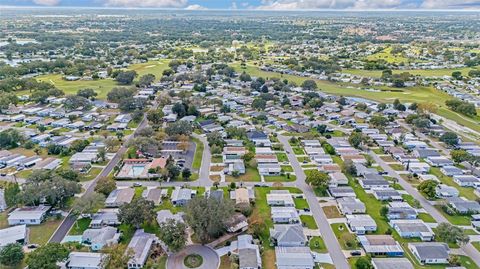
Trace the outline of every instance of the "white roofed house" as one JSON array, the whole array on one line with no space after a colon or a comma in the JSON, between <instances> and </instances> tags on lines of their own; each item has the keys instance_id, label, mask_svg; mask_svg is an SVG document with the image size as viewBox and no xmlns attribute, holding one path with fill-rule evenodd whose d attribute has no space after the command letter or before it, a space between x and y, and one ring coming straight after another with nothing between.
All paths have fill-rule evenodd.
<instances>
[{"instance_id":1,"label":"white roofed house","mask_svg":"<svg viewBox=\"0 0 480 269\"><path fill-rule=\"evenodd\" d=\"M0 250L7 245L13 243L19 243L23 245L27 243L28 243L28 229L25 224L23 225L19 225L3 229L0 230Z\"/></svg>"},{"instance_id":2,"label":"white roofed house","mask_svg":"<svg viewBox=\"0 0 480 269\"><path fill-rule=\"evenodd\" d=\"M421 220L416 219L414 220L399 219L397 220L391 220L389 223L398 233L401 237L406 238L419 238L423 241L429 241L433 240L434 234L431 228Z\"/></svg>"},{"instance_id":3,"label":"white roofed house","mask_svg":"<svg viewBox=\"0 0 480 269\"><path fill-rule=\"evenodd\" d=\"M128 269L138 269L143 268L148 258L152 245L158 242L158 238L153 234L145 233L143 229L138 229L135 233L129 244L128 243L127 251L133 251L133 257L129 260L127 265Z\"/></svg>"},{"instance_id":4,"label":"white roofed house","mask_svg":"<svg viewBox=\"0 0 480 269\"><path fill-rule=\"evenodd\" d=\"M363 214L358 215L346 215L347 221L347 223L351 230L357 234L364 234L368 232L373 232L377 230L377 225L375 221L371 216L365 214Z\"/></svg>"},{"instance_id":5,"label":"white roofed house","mask_svg":"<svg viewBox=\"0 0 480 269\"><path fill-rule=\"evenodd\" d=\"M274 223L296 223L300 222L299 214L298 213L295 207L272 207L271 210L271 216Z\"/></svg>"},{"instance_id":6,"label":"white roofed house","mask_svg":"<svg viewBox=\"0 0 480 269\"><path fill-rule=\"evenodd\" d=\"M459 185L463 187L474 187L479 184L480 184L479 178L475 177L477 176L469 175L454 175L453 178L454 181Z\"/></svg>"},{"instance_id":7,"label":"white roofed house","mask_svg":"<svg viewBox=\"0 0 480 269\"><path fill-rule=\"evenodd\" d=\"M106 262L108 258L107 254L98 253L80 252L71 252L67 261L66 266L67 269L101 269L105 268Z\"/></svg>"},{"instance_id":8,"label":"white roofed house","mask_svg":"<svg viewBox=\"0 0 480 269\"><path fill-rule=\"evenodd\" d=\"M294 207L295 205L294 201L292 197L292 196L288 190L271 190L271 191L267 196L267 204L271 206L281 206Z\"/></svg>"},{"instance_id":9,"label":"white roofed house","mask_svg":"<svg viewBox=\"0 0 480 269\"><path fill-rule=\"evenodd\" d=\"M258 269L262 267L262 263L259 248L259 246L252 243L253 239L251 235L239 235L238 238L238 249L239 265L239 269Z\"/></svg>"},{"instance_id":10,"label":"white roofed house","mask_svg":"<svg viewBox=\"0 0 480 269\"><path fill-rule=\"evenodd\" d=\"M44 219L46 218L47 214L51 207L49 206L41 205L39 206L34 206L28 207L18 208L8 214L8 221L9 225L18 225L22 224L31 225L37 225L41 224Z\"/></svg>"},{"instance_id":11,"label":"white roofed house","mask_svg":"<svg viewBox=\"0 0 480 269\"><path fill-rule=\"evenodd\" d=\"M311 251L309 247L276 247L275 249L276 261L277 269L313 269L315 265L313 257Z\"/></svg>"},{"instance_id":12,"label":"white roofed house","mask_svg":"<svg viewBox=\"0 0 480 269\"><path fill-rule=\"evenodd\" d=\"M344 214L355 214L364 213L366 212L366 208L364 203L362 202L357 198L351 197L342 197L337 199L337 202L339 210Z\"/></svg>"},{"instance_id":13,"label":"white roofed house","mask_svg":"<svg viewBox=\"0 0 480 269\"><path fill-rule=\"evenodd\" d=\"M105 204L106 207L119 207L124 204L126 203L130 203L132 200L134 196L135 191L131 188L125 188L121 189L116 189L112 191L106 199Z\"/></svg>"},{"instance_id":14,"label":"white roofed house","mask_svg":"<svg viewBox=\"0 0 480 269\"><path fill-rule=\"evenodd\" d=\"M0 189L0 212L2 212L7 209L7 205L5 200L4 191L3 189Z\"/></svg>"},{"instance_id":15,"label":"white roofed house","mask_svg":"<svg viewBox=\"0 0 480 269\"><path fill-rule=\"evenodd\" d=\"M422 243L408 243L408 247L418 261L422 264L447 264L449 256L450 250L447 244L443 243L435 242L424 242Z\"/></svg>"},{"instance_id":16,"label":"white roofed house","mask_svg":"<svg viewBox=\"0 0 480 269\"><path fill-rule=\"evenodd\" d=\"M171 200L173 205L178 206L184 206L196 195L196 191L186 188L175 188L172 193Z\"/></svg>"},{"instance_id":17,"label":"white roofed house","mask_svg":"<svg viewBox=\"0 0 480 269\"><path fill-rule=\"evenodd\" d=\"M306 246L308 240L303 231L302 225L298 224L276 224L273 229L270 229L270 233L272 241L276 246L287 247L291 247Z\"/></svg>"}]
</instances>

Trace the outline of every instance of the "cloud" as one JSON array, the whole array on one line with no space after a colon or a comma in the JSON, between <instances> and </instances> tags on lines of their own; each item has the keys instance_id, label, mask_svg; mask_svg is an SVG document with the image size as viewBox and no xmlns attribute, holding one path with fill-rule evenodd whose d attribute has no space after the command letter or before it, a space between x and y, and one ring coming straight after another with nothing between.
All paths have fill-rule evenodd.
<instances>
[{"instance_id":1,"label":"cloud","mask_svg":"<svg viewBox=\"0 0 480 269\"><path fill-rule=\"evenodd\" d=\"M183 8L187 6L188 2L188 0L106 0L105 2L105 6L114 7L139 7L144 8L148 7L163 8Z\"/></svg>"},{"instance_id":2,"label":"cloud","mask_svg":"<svg viewBox=\"0 0 480 269\"><path fill-rule=\"evenodd\" d=\"M37 5L52 6L58 5L60 2L60 0L33 0L33 3L37 4Z\"/></svg>"},{"instance_id":3,"label":"cloud","mask_svg":"<svg viewBox=\"0 0 480 269\"><path fill-rule=\"evenodd\" d=\"M422 8L431 9L444 9L453 8L457 9L480 8L480 1L478 0L424 0L422 4L421 5Z\"/></svg>"},{"instance_id":4,"label":"cloud","mask_svg":"<svg viewBox=\"0 0 480 269\"><path fill-rule=\"evenodd\" d=\"M208 8L202 6L197 4L193 4L195 5L190 5L185 8L187 10L208 10Z\"/></svg>"}]
</instances>

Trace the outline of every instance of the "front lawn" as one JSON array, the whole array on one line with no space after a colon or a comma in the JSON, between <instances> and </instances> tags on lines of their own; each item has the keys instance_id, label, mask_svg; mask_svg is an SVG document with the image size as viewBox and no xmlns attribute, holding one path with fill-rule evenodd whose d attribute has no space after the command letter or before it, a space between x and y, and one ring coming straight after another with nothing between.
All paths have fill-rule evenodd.
<instances>
[{"instance_id":1,"label":"front lawn","mask_svg":"<svg viewBox=\"0 0 480 269\"><path fill-rule=\"evenodd\" d=\"M40 225L34 225L29 227L29 243L42 245L47 243L50 238L56 230L59 225L61 224L62 220L62 218L59 219L52 217L50 218L49 218L44 222Z\"/></svg>"},{"instance_id":2,"label":"front lawn","mask_svg":"<svg viewBox=\"0 0 480 269\"><path fill-rule=\"evenodd\" d=\"M289 161L287 156L286 153L276 153L277 158L279 162L287 162Z\"/></svg>"},{"instance_id":3,"label":"front lawn","mask_svg":"<svg viewBox=\"0 0 480 269\"><path fill-rule=\"evenodd\" d=\"M435 205L435 206L442 215L447 218L448 221L454 225L464 225L466 226L471 225L471 217L467 216L459 215L450 215L446 213L440 205Z\"/></svg>"},{"instance_id":4,"label":"front lawn","mask_svg":"<svg viewBox=\"0 0 480 269\"><path fill-rule=\"evenodd\" d=\"M342 249L347 250L353 250L358 249L358 245L355 234L350 233L348 229L345 224L341 223L337 223L335 224L331 224L331 227Z\"/></svg>"},{"instance_id":5,"label":"front lawn","mask_svg":"<svg viewBox=\"0 0 480 269\"><path fill-rule=\"evenodd\" d=\"M309 246L312 251L319 253L327 253L328 251L325 244L323 240L320 236L314 236L310 239L309 244Z\"/></svg>"},{"instance_id":6,"label":"front lawn","mask_svg":"<svg viewBox=\"0 0 480 269\"><path fill-rule=\"evenodd\" d=\"M296 154L294 155L305 155L305 153L303 149L299 147L294 147L292 148L294 153Z\"/></svg>"},{"instance_id":7,"label":"front lawn","mask_svg":"<svg viewBox=\"0 0 480 269\"><path fill-rule=\"evenodd\" d=\"M307 201L305 200L307 199L299 198L294 198L295 207L296 209L300 209L309 208L309 205Z\"/></svg>"},{"instance_id":8,"label":"front lawn","mask_svg":"<svg viewBox=\"0 0 480 269\"><path fill-rule=\"evenodd\" d=\"M222 156L212 156L211 161L213 163L222 163L223 161L223 160Z\"/></svg>"},{"instance_id":9,"label":"front lawn","mask_svg":"<svg viewBox=\"0 0 480 269\"><path fill-rule=\"evenodd\" d=\"M284 172L292 172L294 171L292 166L288 165L282 165L281 168Z\"/></svg>"},{"instance_id":10,"label":"front lawn","mask_svg":"<svg viewBox=\"0 0 480 269\"><path fill-rule=\"evenodd\" d=\"M196 170L200 169L201 165L202 158L203 156L204 146L202 142L199 139L192 137L192 140L196 145L194 157L192 165L192 169L196 169Z\"/></svg>"},{"instance_id":11,"label":"front lawn","mask_svg":"<svg viewBox=\"0 0 480 269\"><path fill-rule=\"evenodd\" d=\"M331 219L332 218L341 218L342 216L337 207L335 206L326 206L322 208L327 218Z\"/></svg>"},{"instance_id":12,"label":"front lawn","mask_svg":"<svg viewBox=\"0 0 480 269\"><path fill-rule=\"evenodd\" d=\"M435 219L430 215L427 213L419 213L418 216L418 218L422 220L427 223L436 223Z\"/></svg>"},{"instance_id":13,"label":"front lawn","mask_svg":"<svg viewBox=\"0 0 480 269\"><path fill-rule=\"evenodd\" d=\"M318 227L313 216L309 215L301 215L300 218L304 226L308 228L309 229L318 229Z\"/></svg>"},{"instance_id":14,"label":"front lawn","mask_svg":"<svg viewBox=\"0 0 480 269\"><path fill-rule=\"evenodd\" d=\"M297 157L298 162L303 163L309 163L310 161L311 160L307 157Z\"/></svg>"},{"instance_id":15,"label":"front lawn","mask_svg":"<svg viewBox=\"0 0 480 269\"><path fill-rule=\"evenodd\" d=\"M91 222L91 219L89 218L81 218L83 219L78 219L72 227L69 233L69 235L82 235L85 230L88 229L89 226Z\"/></svg>"},{"instance_id":16,"label":"front lawn","mask_svg":"<svg viewBox=\"0 0 480 269\"><path fill-rule=\"evenodd\" d=\"M284 174L286 175L270 176L264 176L265 181L268 182L289 182L294 181L296 180L296 176L292 174Z\"/></svg>"},{"instance_id":17,"label":"front lawn","mask_svg":"<svg viewBox=\"0 0 480 269\"><path fill-rule=\"evenodd\" d=\"M396 171L404 171L405 169L405 167L403 165L399 164L389 164L391 168L395 170Z\"/></svg>"},{"instance_id":18,"label":"front lawn","mask_svg":"<svg viewBox=\"0 0 480 269\"><path fill-rule=\"evenodd\" d=\"M252 167L246 167L246 173L237 177L234 177L230 175L226 175L226 181L229 182L257 182L261 181L261 179L257 169Z\"/></svg>"}]
</instances>

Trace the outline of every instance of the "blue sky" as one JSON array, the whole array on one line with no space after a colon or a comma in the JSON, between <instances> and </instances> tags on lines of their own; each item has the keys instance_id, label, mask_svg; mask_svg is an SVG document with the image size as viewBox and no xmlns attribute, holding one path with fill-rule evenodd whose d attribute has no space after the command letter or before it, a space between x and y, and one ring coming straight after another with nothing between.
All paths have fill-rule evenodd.
<instances>
[{"instance_id":1,"label":"blue sky","mask_svg":"<svg viewBox=\"0 0 480 269\"><path fill-rule=\"evenodd\" d=\"M197 9L260 9L283 10L335 9L366 9L370 10L381 9L480 9L480 0L0 0L0 5L17 6L61 6L106 7L132 7L151 8L149 7L162 8Z\"/></svg>"}]
</instances>

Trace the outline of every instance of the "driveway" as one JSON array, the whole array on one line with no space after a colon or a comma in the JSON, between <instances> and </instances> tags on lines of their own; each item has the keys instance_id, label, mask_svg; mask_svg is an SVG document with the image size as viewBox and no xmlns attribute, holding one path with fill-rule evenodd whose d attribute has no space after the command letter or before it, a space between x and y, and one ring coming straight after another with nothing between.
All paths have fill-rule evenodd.
<instances>
[{"instance_id":1,"label":"driveway","mask_svg":"<svg viewBox=\"0 0 480 269\"><path fill-rule=\"evenodd\" d=\"M203 264L195 269L216 269L220 266L220 261L219 257L216 252L212 249L206 246L198 245L190 245L185 248L179 252L175 254L170 255L167 260L167 269L191 269L184 265L184 258L191 254L196 254L202 256L203 260Z\"/></svg>"}]
</instances>

